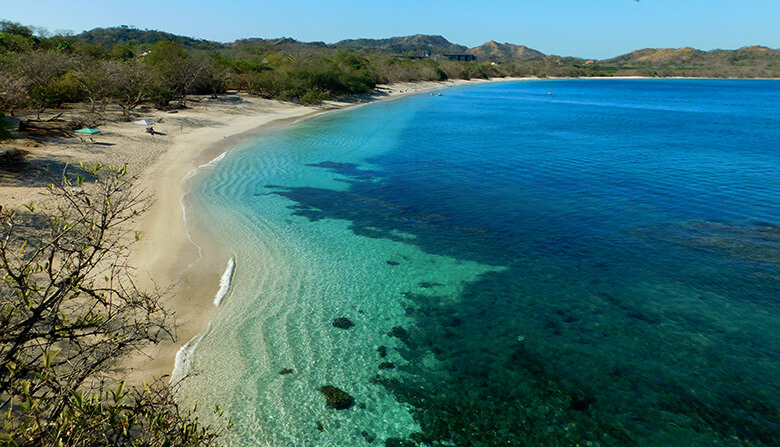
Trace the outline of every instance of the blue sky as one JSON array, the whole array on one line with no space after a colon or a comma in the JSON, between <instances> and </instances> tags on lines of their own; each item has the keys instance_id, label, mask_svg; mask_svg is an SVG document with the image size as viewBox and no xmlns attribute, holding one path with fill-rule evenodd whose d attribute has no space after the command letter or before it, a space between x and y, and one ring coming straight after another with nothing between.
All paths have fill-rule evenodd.
<instances>
[{"instance_id":1,"label":"blue sky","mask_svg":"<svg viewBox=\"0 0 780 447\"><path fill-rule=\"evenodd\" d=\"M46 28L50 31L69 30L76 33L94 28L127 25L143 29L155 29L193 37L226 42L248 37L290 37L304 41L324 41L330 43L349 38L378 38L418 34L440 34L452 42L472 47L490 40L526 45L548 54L594 58L607 58L645 47L693 47L706 50L717 48L730 49L757 44L780 49L780 0L590 0L513 0L484 1L402 0L377 2L368 0L286 0L264 1L240 0L81 0L35 0L31 2L4 0L0 13L0 19Z\"/></svg>"}]
</instances>

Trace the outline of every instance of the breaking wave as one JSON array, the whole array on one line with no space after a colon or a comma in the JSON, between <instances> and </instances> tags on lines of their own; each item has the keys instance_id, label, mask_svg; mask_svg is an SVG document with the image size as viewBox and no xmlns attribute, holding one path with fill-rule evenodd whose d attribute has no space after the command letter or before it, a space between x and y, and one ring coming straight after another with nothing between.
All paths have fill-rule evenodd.
<instances>
[{"instance_id":1,"label":"breaking wave","mask_svg":"<svg viewBox=\"0 0 780 447\"><path fill-rule=\"evenodd\" d=\"M219 306L226 295L229 291L231 285L232 279L233 274L235 269L235 259L231 257L228 262L227 267L222 276L220 280L220 287L214 299L214 305Z\"/></svg>"}]
</instances>

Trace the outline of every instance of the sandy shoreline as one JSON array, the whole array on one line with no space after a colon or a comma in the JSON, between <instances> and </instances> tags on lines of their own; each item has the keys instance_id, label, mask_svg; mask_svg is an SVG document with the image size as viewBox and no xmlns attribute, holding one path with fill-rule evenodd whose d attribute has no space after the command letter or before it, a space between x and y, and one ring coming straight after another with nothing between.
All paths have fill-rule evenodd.
<instances>
[{"instance_id":1,"label":"sandy shoreline","mask_svg":"<svg viewBox=\"0 0 780 447\"><path fill-rule=\"evenodd\" d=\"M151 196L154 202L150 210L142 216L135 229L141 231L141 240L132 247L129 264L135 266L138 285L144 290L156 287L166 292L167 306L176 312L177 340L154 346L128 363L125 372L127 380L133 383L171 374L178 349L206 327L213 309L213 299L219 288L219 279L225 269L229 254L220 252L218 247L197 247L189 238L181 201L186 191L185 177L191 172L244 140L260 133L289 124L298 119L333 110L459 85L489 82L484 80L456 81L406 83L378 87L374 94L341 102L331 101L317 107L308 107L237 94L225 95L217 99L202 97L188 98L187 108L171 113L153 110L138 110L138 119L150 119L159 135L149 135L143 127L129 122L112 122L102 125L94 143L84 143L77 137L65 137L41 140L16 140L10 146L30 151L28 162L36 166L46 166L50 172L58 172L83 162L118 166L127 163L129 172L137 177L136 184ZM39 201L49 180L41 178L18 178L6 174L0 184L0 204L15 208L32 201ZM495 81L523 80L519 78L504 78ZM209 256L200 256L201 251L207 252Z\"/></svg>"},{"instance_id":2,"label":"sandy shoreline","mask_svg":"<svg viewBox=\"0 0 780 447\"><path fill-rule=\"evenodd\" d=\"M310 108L275 102L262 111L240 116L220 116L220 125L197 128L178 137L153 165L144 170L138 181L152 192L155 203L143 219L140 228L144 236L134 248L130 260L131 265L137 266L142 288L149 288L155 285L170 292L168 306L176 312L178 340L151 347L146 357L140 356L129 366L128 377L132 382L170 374L178 348L206 327L213 305L213 297L217 290L220 275L219 264L224 265L225 257L214 253L207 258L199 259L199 249L189 240L181 199L186 192L184 178L192 171L237 144L240 135L276 121L302 117L312 113Z\"/></svg>"}]
</instances>

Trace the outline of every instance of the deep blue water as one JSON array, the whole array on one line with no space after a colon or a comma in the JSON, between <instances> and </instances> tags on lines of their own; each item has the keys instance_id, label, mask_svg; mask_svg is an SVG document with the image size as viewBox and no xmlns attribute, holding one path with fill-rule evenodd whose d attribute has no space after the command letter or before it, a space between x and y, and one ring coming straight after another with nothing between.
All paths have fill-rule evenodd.
<instances>
[{"instance_id":1,"label":"deep blue water","mask_svg":"<svg viewBox=\"0 0 780 447\"><path fill-rule=\"evenodd\" d=\"M372 264L377 291L393 281L401 288L377 308L395 303L403 310L390 331L378 323L375 333L390 350L396 369L372 371L362 386L383 388L394 400L407 404L417 426L402 438L423 445L491 446L646 445L778 445L780 437L780 142L780 83L772 81L691 80L560 80L488 84L443 90L443 96L422 95L325 117L263 140L257 152L243 151L220 166L226 179L261 157L265 164L252 173L245 187L224 195L225 208L249 207L246 215L268 215L265 199L287 210L271 220L282 226L304 225L307 236L334 222L344 222L347 236L414 246L419 252L485 267L486 271L452 285L445 267L430 263L430 281L411 281L403 269L415 259L387 254L387 263ZM267 160L293 149L301 153L280 176ZM361 258L360 250L345 249L333 256Z\"/></svg>"}]
</instances>

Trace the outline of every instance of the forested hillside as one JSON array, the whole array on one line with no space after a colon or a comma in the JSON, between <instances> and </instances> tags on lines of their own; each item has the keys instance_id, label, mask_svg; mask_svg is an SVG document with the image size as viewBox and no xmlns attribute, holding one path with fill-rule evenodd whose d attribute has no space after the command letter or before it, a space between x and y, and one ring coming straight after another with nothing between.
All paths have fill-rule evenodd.
<instances>
[{"instance_id":1,"label":"forested hillside","mask_svg":"<svg viewBox=\"0 0 780 447\"><path fill-rule=\"evenodd\" d=\"M76 42L80 44L97 44L109 49L118 44L151 44L165 40L174 42L187 49L195 49L214 50L222 48L225 45L218 43L200 39L195 39L155 30L140 30L135 28L124 26L119 27L105 28L96 28L92 30L82 32L76 36Z\"/></svg>"},{"instance_id":2,"label":"forested hillside","mask_svg":"<svg viewBox=\"0 0 780 447\"><path fill-rule=\"evenodd\" d=\"M141 102L152 102L161 108L182 101L187 94L216 94L229 90L244 91L264 97L304 103L315 103L328 99L371 92L380 83L517 76L558 77L631 75L650 76L755 77L780 77L780 51L756 46L733 50L700 51L691 48L673 49L644 49L603 61L548 55L524 46L491 41L472 49L450 42L442 36L419 35L381 39L357 39L328 44L321 42L300 42L290 38L269 39L251 38L228 43L211 42L154 30L141 30L130 27L98 28L75 35L42 35L33 28L10 22L0 22L0 111L11 113L21 108L41 110L68 102L88 102L93 110L112 103L120 106L129 115ZM448 55L473 55L473 62L449 60Z\"/></svg>"}]
</instances>

